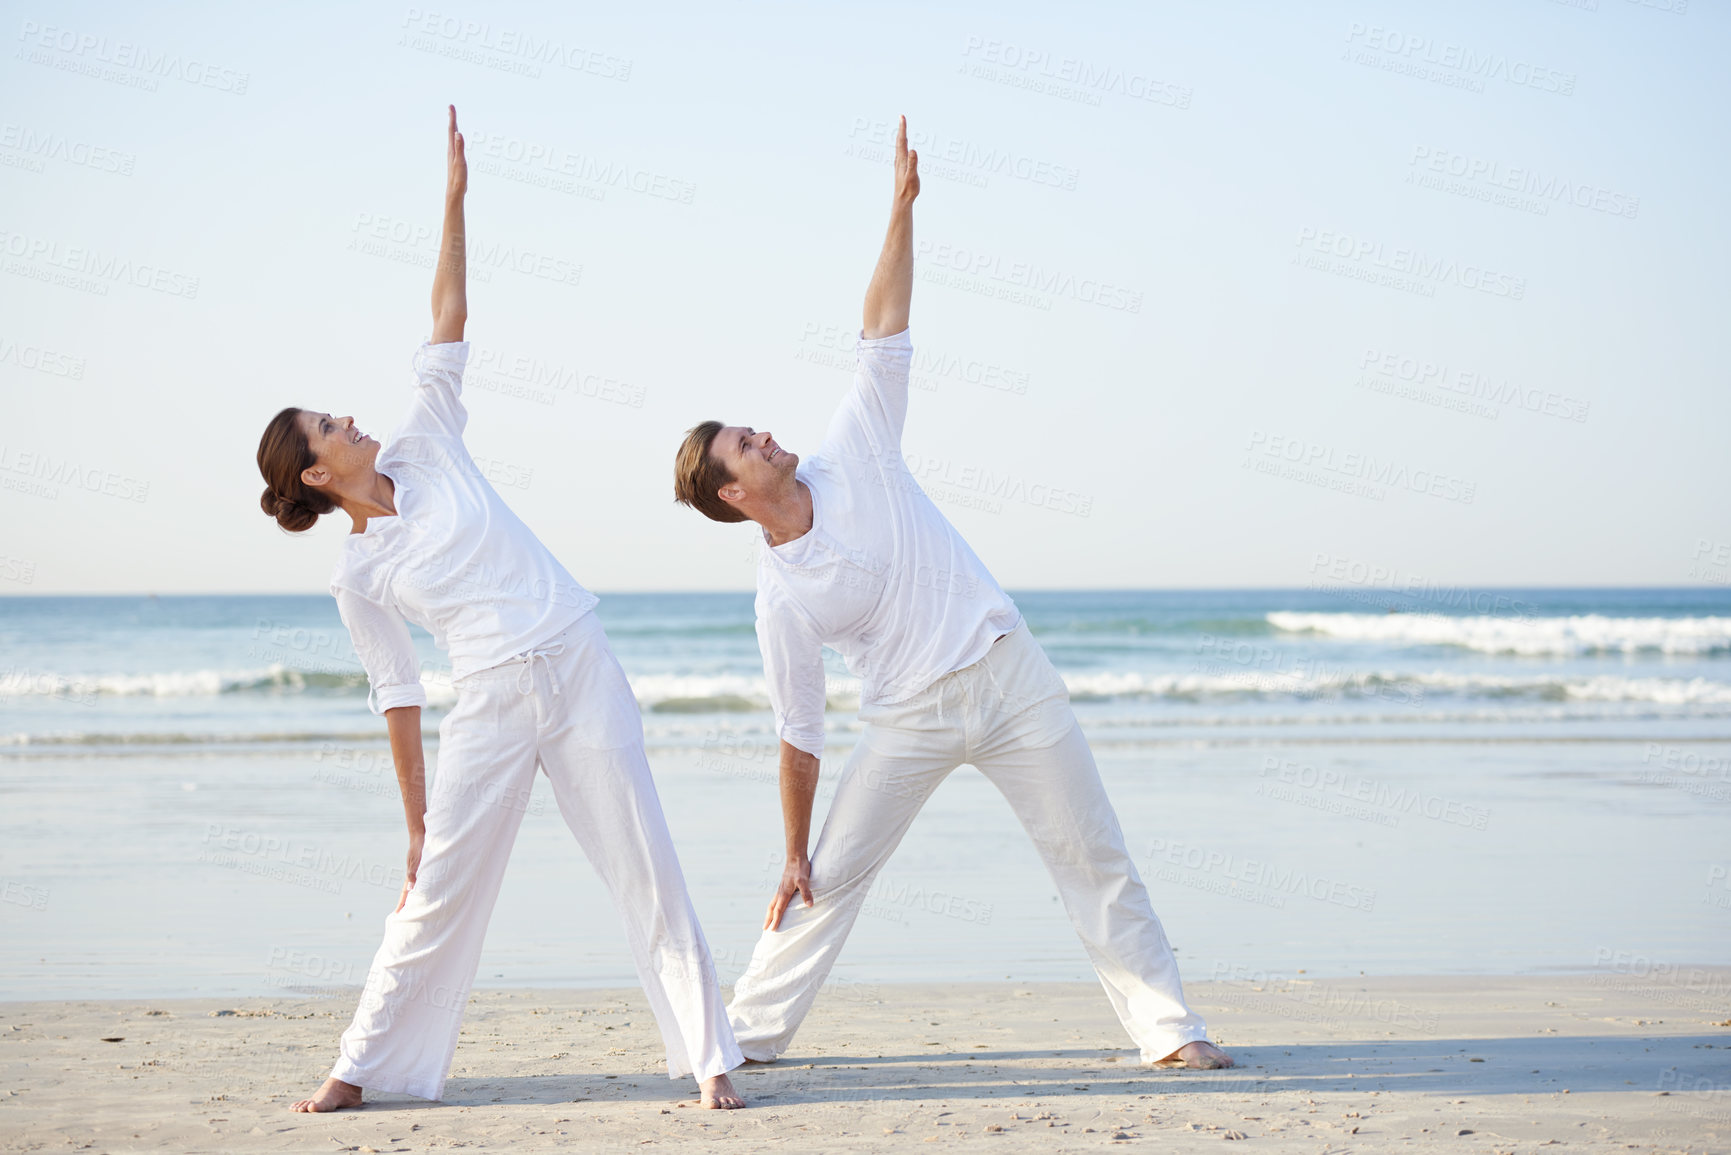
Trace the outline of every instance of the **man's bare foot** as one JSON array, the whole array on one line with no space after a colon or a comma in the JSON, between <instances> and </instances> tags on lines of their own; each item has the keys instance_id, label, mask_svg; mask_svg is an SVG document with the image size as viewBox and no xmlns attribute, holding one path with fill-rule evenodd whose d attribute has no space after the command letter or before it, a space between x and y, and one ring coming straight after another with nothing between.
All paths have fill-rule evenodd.
<instances>
[{"instance_id":1,"label":"man's bare foot","mask_svg":"<svg viewBox=\"0 0 1731 1155\"><path fill-rule=\"evenodd\" d=\"M290 1109L297 1112L328 1112L359 1107L363 1102L362 1087L330 1077L313 1097L295 1102Z\"/></svg>"},{"instance_id":2,"label":"man's bare foot","mask_svg":"<svg viewBox=\"0 0 1731 1155\"><path fill-rule=\"evenodd\" d=\"M701 1106L705 1108L730 1110L745 1107L745 1102L735 1090L728 1077L725 1073L701 1081Z\"/></svg>"},{"instance_id":3,"label":"man's bare foot","mask_svg":"<svg viewBox=\"0 0 1731 1155\"><path fill-rule=\"evenodd\" d=\"M1233 1067L1236 1063L1230 1056L1205 1040L1197 1040L1186 1044L1167 1058L1157 1062L1155 1066L1180 1066L1196 1069L1216 1069Z\"/></svg>"}]
</instances>

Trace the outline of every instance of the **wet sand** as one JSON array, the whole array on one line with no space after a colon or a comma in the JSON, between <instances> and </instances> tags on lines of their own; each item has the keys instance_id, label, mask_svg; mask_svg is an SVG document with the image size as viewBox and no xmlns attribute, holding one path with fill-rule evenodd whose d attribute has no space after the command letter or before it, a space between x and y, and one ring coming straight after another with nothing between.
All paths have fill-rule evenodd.
<instances>
[{"instance_id":1,"label":"wet sand","mask_svg":"<svg viewBox=\"0 0 1731 1155\"><path fill-rule=\"evenodd\" d=\"M287 1110L324 1078L355 997L0 1003L0 1150L416 1151L445 1149L929 1150L928 1144L1026 1152L1124 1147L1155 1151L1218 1150L1223 1139L1266 1151L1428 1150L1717 1151L1731 1145L1731 968L1662 968L1615 957L1593 973L1542 977L1431 977L1189 983L1189 997L1240 1065L1223 1073L1143 1067L1093 984L831 984L787 1057L735 1074L749 1109L725 1114L696 1108L693 1083L666 1079L654 1025L637 990L481 991L473 997L443 1104L378 1094L361 1111L309 1117Z\"/></svg>"}]
</instances>

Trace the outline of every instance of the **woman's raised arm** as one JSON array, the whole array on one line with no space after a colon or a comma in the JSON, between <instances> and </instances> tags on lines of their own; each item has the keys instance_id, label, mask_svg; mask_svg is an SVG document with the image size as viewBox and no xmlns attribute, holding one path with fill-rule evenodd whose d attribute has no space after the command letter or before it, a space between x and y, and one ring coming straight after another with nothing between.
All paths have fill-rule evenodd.
<instances>
[{"instance_id":1,"label":"woman's raised arm","mask_svg":"<svg viewBox=\"0 0 1731 1155\"><path fill-rule=\"evenodd\" d=\"M448 172L442 238L432 291L433 326L431 340L433 344L463 341L467 313L466 292L466 244L464 208L467 180L467 170L463 139L457 128L455 105L449 107L447 135Z\"/></svg>"}]
</instances>

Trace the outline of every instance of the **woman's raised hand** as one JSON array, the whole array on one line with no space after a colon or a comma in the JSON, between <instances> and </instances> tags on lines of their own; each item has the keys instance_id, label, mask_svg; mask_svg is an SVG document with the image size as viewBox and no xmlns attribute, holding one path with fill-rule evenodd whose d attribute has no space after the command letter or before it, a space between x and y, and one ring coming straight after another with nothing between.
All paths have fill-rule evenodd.
<instances>
[{"instance_id":1,"label":"woman's raised hand","mask_svg":"<svg viewBox=\"0 0 1731 1155\"><path fill-rule=\"evenodd\" d=\"M899 207L910 205L920 192L917 151L909 150L908 143L906 118L904 114L899 119L895 148L894 171L894 204Z\"/></svg>"},{"instance_id":2,"label":"woman's raised hand","mask_svg":"<svg viewBox=\"0 0 1731 1155\"><path fill-rule=\"evenodd\" d=\"M455 106L448 107L447 146L448 174L440 250L432 291L432 309L434 320L431 342L436 344L462 341L467 313L466 292L466 240L464 205L468 176L463 137L458 130Z\"/></svg>"},{"instance_id":3,"label":"woman's raised hand","mask_svg":"<svg viewBox=\"0 0 1731 1155\"><path fill-rule=\"evenodd\" d=\"M465 195L468 175L462 134L458 130L456 108L452 105L448 107L447 152L448 166L447 199L460 199Z\"/></svg>"}]
</instances>

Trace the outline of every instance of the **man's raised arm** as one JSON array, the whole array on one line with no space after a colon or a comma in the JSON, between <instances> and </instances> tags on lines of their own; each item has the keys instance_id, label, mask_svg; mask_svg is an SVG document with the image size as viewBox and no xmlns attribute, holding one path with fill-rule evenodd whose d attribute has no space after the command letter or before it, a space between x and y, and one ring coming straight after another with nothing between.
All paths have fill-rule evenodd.
<instances>
[{"instance_id":1,"label":"man's raised arm","mask_svg":"<svg viewBox=\"0 0 1731 1155\"><path fill-rule=\"evenodd\" d=\"M907 149L906 119L902 116L897 131L892 212L886 239L866 295L863 314L863 335L867 340L891 336L908 329L913 276L912 208L919 191L917 153Z\"/></svg>"}]
</instances>

